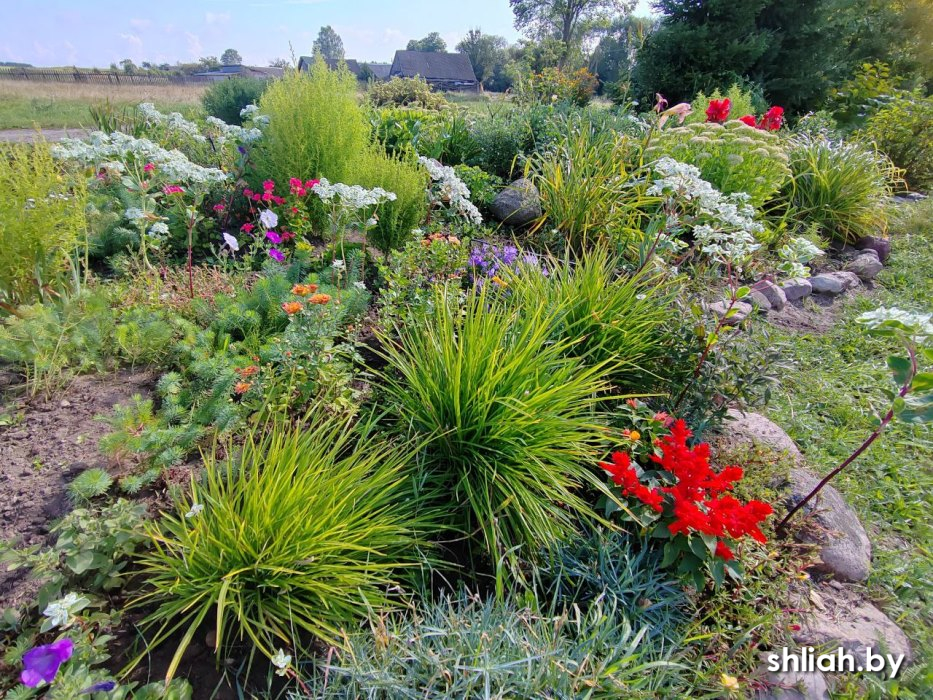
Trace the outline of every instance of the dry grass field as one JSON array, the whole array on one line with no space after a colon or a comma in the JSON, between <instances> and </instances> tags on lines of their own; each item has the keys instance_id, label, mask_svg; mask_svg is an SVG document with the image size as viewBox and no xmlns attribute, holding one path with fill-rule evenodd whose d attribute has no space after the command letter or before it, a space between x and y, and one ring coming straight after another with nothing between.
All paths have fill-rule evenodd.
<instances>
[{"instance_id":1,"label":"dry grass field","mask_svg":"<svg viewBox=\"0 0 933 700\"><path fill-rule=\"evenodd\" d=\"M142 102L152 102L162 111L178 111L189 114L200 109L200 97L207 85L121 85L117 86L73 83L33 82L0 80L0 129L23 128L74 128L91 125L89 107L108 100L116 106L134 106Z\"/></svg>"}]
</instances>

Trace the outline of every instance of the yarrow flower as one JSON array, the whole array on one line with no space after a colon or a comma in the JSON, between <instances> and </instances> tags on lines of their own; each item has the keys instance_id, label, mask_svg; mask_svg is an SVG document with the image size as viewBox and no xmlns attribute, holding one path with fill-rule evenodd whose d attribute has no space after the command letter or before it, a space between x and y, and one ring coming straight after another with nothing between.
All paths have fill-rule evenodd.
<instances>
[{"instance_id":1,"label":"yarrow flower","mask_svg":"<svg viewBox=\"0 0 933 700\"><path fill-rule=\"evenodd\" d=\"M478 209L470 200L471 193L466 185L457 175L455 170L451 167L442 165L439 161L421 156L418 160L427 170L433 181L437 183L432 198L435 203L447 203L452 212L472 223L478 225L482 223L482 217Z\"/></svg>"}]
</instances>

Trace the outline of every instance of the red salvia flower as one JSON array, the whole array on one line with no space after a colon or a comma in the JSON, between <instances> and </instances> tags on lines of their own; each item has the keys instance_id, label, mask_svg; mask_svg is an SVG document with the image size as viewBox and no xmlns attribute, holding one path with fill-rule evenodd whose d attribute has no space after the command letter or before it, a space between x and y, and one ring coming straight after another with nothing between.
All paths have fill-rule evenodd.
<instances>
[{"instance_id":1,"label":"red salvia flower","mask_svg":"<svg viewBox=\"0 0 933 700\"><path fill-rule=\"evenodd\" d=\"M724 123L728 118L731 107L731 102L729 98L725 98L718 100L713 99L709 101L709 105L706 111L707 122Z\"/></svg>"}]
</instances>

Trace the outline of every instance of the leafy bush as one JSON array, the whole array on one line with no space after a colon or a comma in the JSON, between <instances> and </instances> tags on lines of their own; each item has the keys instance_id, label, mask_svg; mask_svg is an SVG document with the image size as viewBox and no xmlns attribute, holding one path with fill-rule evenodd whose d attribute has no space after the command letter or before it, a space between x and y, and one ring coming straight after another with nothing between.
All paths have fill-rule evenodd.
<instances>
[{"instance_id":1,"label":"leafy bush","mask_svg":"<svg viewBox=\"0 0 933 700\"><path fill-rule=\"evenodd\" d=\"M214 82L203 93L201 99L205 111L208 115L213 116L228 124L240 126L243 122L240 112L247 106L251 104L258 104L268 82L259 78L247 77L234 77Z\"/></svg>"},{"instance_id":2,"label":"leafy bush","mask_svg":"<svg viewBox=\"0 0 933 700\"><path fill-rule=\"evenodd\" d=\"M0 308L10 312L17 306L40 296L53 294L62 281L85 229L84 211L87 199L87 191L82 178L69 182L53 159L49 147L43 141L30 145L14 145L0 149L0 228Z\"/></svg>"},{"instance_id":3,"label":"leafy bush","mask_svg":"<svg viewBox=\"0 0 933 700\"><path fill-rule=\"evenodd\" d=\"M835 141L819 137L798 136L792 140L789 152L792 179L784 188L784 195L792 208L792 214L804 225L818 224L822 236L852 244L862 236L884 234L888 222L887 205L899 174L889 158L859 143Z\"/></svg>"},{"instance_id":4,"label":"leafy bush","mask_svg":"<svg viewBox=\"0 0 933 700\"><path fill-rule=\"evenodd\" d=\"M56 538L54 547L33 546L23 550L10 549L4 544L0 544L3 562L15 568L29 567L32 571L32 576L42 582L37 599L38 610L44 610L49 602L59 599L65 591L78 590L89 593L112 591L123 586L127 580L125 570L131 558L146 538L142 526L146 506L121 499L102 508L78 508L73 510L50 530Z\"/></svg>"},{"instance_id":5,"label":"leafy bush","mask_svg":"<svg viewBox=\"0 0 933 700\"><path fill-rule=\"evenodd\" d=\"M642 201L630 185L632 174L625 165L631 144L628 138L607 130L599 130L590 124L578 124L568 121L566 137L551 149L532 158L525 169L540 193L544 217L539 221L538 227L546 222L559 233L565 244L576 252L597 241L612 238L641 238Z\"/></svg>"},{"instance_id":6,"label":"leafy bush","mask_svg":"<svg viewBox=\"0 0 933 700\"><path fill-rule=\"evenodd\" d=\"M599 246L590 251L586 251L571 265L566 261L550 266L548 275L520 274L509 277L510 302L518 309L542 308L554 310L555 316L553 326L556 336L568 343L568 352L588 364L604 367L612 376L614 385L626 390L651 390L656 382L651 371L666 351L663 329L672 316L671 288L658 279L642 274L629 277L621 276L616 272L620 262L603 247Z\"/></svg>"},{"instance_id":7,"label":"leafy bush","mask_svg":"<svg viewBox=\"0 0 933 700\"><path fill-rule=\"evenodd\" d=\"M923 96L918 92L906 94L883 107L869 118L861 135L866 140L873 143L876 148L887 155L896 166L904 170L907 182L912 188L927 191L933 186L933 96Z\"/></svg>"},{"instance_id":8,"label":"leafy bush","mask_svg":"<svg viewBox=\"0 0 933 700\"><path fill-rule=\"evenodd\" d=\"M481 545L493 561L514 548L524 547L523 556L534 557L537 552L575 531L576 517L592 513L576 490L593 482L592 474L582 463L605 439L592 410L606 386L601 365L584 368L578 360L568 357L570 341L552 339L551 327L560 309L527 308L516 310L493 304L484 287L469 292L462 310L448 307L443 290L436 290L433 307L411 325L398 329L398 341L383 335L384 351L389 366L382 375L392 409L415 434L428 441L425 449L424 492L440 502L451 527L464 533L480 532Z\"/></svg>"},{"instance_id":9,"label":"leafy bush","mask_svg":"<svg viewBox=\"0 0 933 700\"><path fill-rule=\"evenodd\" d=\"M650 156L668 155L676 160L693 165L700 169L701 177L724 194L744 192L750 195L752 206L760 207L778 192L790 177L788 161L777 135L733 120L724 125L713 123L697 123L665 130L646 153Z\"/></svg>"},{"instance_id":10,"label":"leafy bush","mask_svg":"<svg viewBox=\"0 0 933 700\"><path fill-rule=\"evenodd\" d=\"M460 165L454 167L455 173L470 191L470 199L482 212L486 213L498 194L504 186L504 181L499 177L474 166Z\"/></svg>"},{"instance_id":11,"label":"leafy bush","mask_svg":"<svg viewBox=\"0 0 933 700\"><path fill-rule=\"evenodd\" d=\"M584 608L562 610L544 600L529 608L509 599L501 602L461 592L455 596L444 595L440 600L412 610L410 616L393 615L371 621L372 631L359 632L348 637L348 649L327 666L312 679L308 688L315 698L388 700L392 698L628 698L645 700L655 698L672 685L680 667L668 661L669 655L660 643L649 641L647 626L636 631L619 609L605 599ZM304 700L308 697L295 693L291 700Z\"/></svg>"},{"instance_id":12,"label":"leafy bush","mask_svg":"<svg viewBox=\"0 0 933 700\"><path fill-rule=\"evenodd\" d=\"M741 85L735 83L724 94L717 88L708 96L702 91L698 92L691 104L692 111L685 120L688 124L705 122L707 118L706 112L711 100L718 100L729 99L730 105L729 118L735 120L742 116L762 112L768 107L761 95L755 95L751 91L743 89Z\"/></svg>"},{"instance_id":13,"label":"leafy bush","mask_svg":"<svg viewBox=\"0 0 933 700\"><path fill-rule=\"evenodd\" d=\"M520 170L523 165L521 159L530 141L531 133L519 110L511 110L506 112L495 114L476 120L472 127L472 136L476 143L478 151L466 164L477 166L499 177L509 179L516 169Z\"/></svg>"},{"instance_id":14,"label":"leafy bush","mask_svg":"<svg viewBox=\"0 0 933 700\"><path fill-rule=\"evenodd\" d=\"M549 67L544 69L539 73L533 73L529 78L523 90L527 97L535 101L548 103L555 102L565 102L582 107L589 103L599 83L597 77L583 67L571 73L557 67Z\"/></svg>"},{"instance_id":15,"label":"leafy bush","mask_svg":"<svg viewBox=\"0 0 933 700\"><path fill-rule=\"evenodd\" d=\"M435 93L430 85L422 77L409 78L393 77L390 81L376 82L370 85L368 96L369 101L375 106L413 106L431 110L440 110L448 107L449 103L441 94Z\"/></svg>"},{"instance_id":16,"label":"leafy bush","mask_svg":"<svg viewBox=\"0 0 933 700\"><path fill-rule=\"evenodd\" d=\"M381 144L388 154L396 156L405 155L412 156L420 153L422 140L431 140L440 129L442 116L439 112L413 107L384 107L375 109L370 119L374 139Z\"/></svg>"},{"instance_id":17,"label":"leafy bush","mask_svg":"<svg viewBox=\"0 0 933 700\"><path fill-rule=\"evenodd\" d=\"M369 149L359 161L352 182L368 188L379 187L396 195L396 199L382 204L379 209L377 225L367 233L369 242L385 254L400 247L411 238L411 231L421 223L426 213L427 205L425 191L429 183L427 173L416 164L410 161L388 156L374 149Z\"/></svg>"},{"instance_id":18,"label":"leafy bush","mask_svg":"<svg viewBox=\"0 0 933 700\"><path fill-rule=\"evenodd\" d=\"M258 147L254 151L254 158L260 179L277 179L283 177L293 177L305 180L324 176L332 182L353 183L354 165L370 143L370 127L357 101L357 80L348 70L329 70L323 60L319 60L312 65L309 71L287 71L283 78L270 83L260 101L260 112L270 118Z\"/></svg>"},{"instance_id":19,"label":"leafy bush","mask_svg":"<svg viewBox=\"0 0 933 700\"><path fill-rule=\"evenodd\" d=\"M330 644L341 645L341 630L351 626L367 608L385 608L398 568L415 565L421 527L416 505L403 498L409 487L406 472L409 452L368 437L360 438L349 424L331 419L314 418L294 428L281 424L258 427L223 464L215 454L206 456L204 482L192 484L190 497L178 502L175 511L150 527L152 549L141 557L141 575L150 587L133 604L158 606L143 621L155 634L150 645L160 644L177 631L184 633L167 674L172 675L201 622L216 620L217 655L225 653L234 638L245 639L271 659L277 647L296 645L295 632L306 632Z\"/></svg>"}]
</instances>

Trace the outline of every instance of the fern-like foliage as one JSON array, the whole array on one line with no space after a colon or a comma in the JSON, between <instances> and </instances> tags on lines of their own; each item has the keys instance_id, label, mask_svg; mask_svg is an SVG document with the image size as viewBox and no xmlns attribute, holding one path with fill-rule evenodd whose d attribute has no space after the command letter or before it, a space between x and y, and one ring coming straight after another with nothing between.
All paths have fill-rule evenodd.
<instances>
[{"instance_id":1,"label":"fern-like foliage","mask_svg":"<svg viewBox=\"0 0 933 700\"><path fill-rule=\"evenodd\" d=\"M93 468L85 471L73 480L68 487L69 494L74 501L80 503L88 503L93 499L107 493L114 480L106 470L99 468Z\"/></svg>"}]
</instances>

